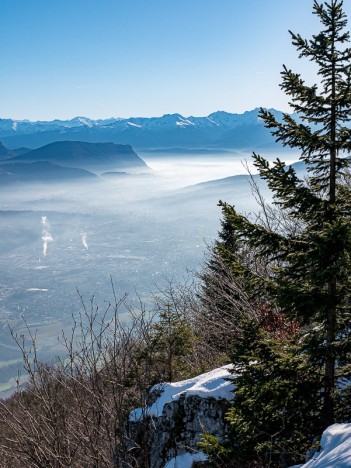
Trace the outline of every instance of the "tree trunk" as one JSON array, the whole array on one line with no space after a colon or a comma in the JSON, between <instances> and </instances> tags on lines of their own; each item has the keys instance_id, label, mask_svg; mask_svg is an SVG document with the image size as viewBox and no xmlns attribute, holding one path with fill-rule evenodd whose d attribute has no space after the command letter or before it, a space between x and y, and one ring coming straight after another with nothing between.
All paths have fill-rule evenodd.
<instances>
[{"instance_id":1,"label":"tree trunk","mask_svg":"<svg viewBox=\"0 0 351 468\"><path fill-rule=\"evenodd\" d=\"M325 428L334 423L334 402L333 393L335 385L335 366L336 362L334 348L333 350L336 334L336 309L335 302L337 287L336 278L334 277L329 281L328 288L328 294L330 306L327 312L326 323L326 356L324 382L324 393L323 416ZM335 220L335 212L334 207L336 199L336 158L337 154L336 145L336 64L334 60L332 67L332 82L331 97L332 103L331 110L330 133L331 147L330 158L329 193L329 202L331 211L330 218L331 223ZM329 255L333 258L334 252L331 251ZM332 47L334 57L334 43Z\"/></svg>"}]
</instances>

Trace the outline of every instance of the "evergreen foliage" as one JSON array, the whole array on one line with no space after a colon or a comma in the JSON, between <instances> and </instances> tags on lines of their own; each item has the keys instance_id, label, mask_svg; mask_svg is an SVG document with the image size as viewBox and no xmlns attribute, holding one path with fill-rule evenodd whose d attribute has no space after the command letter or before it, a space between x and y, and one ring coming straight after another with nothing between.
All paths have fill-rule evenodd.
<instances>
[{"instance_id":1,"label":"evergreen foliage","mask_svg":"<svg viewBox=\"0 0 351 468\"><path fill-rule=\"evenodd\" d=\"M234 453L236 459L241 461L254 460L265 466L288 466L300 462L311 443L311 436L318 436L322 430L319 418L321 404L320 379L320 370L312 366L307 354L301 352L301 337L297 334L274 340L257 322L246 321L243 325L243 340L241 346L238 342L233 352L233 359L237 367L237 374L234 378L234 383L237 388L233 405L228 416L233 431L232 437L235 442Z\"/></svg>"},{"instance_id":2,"label":"evergreen foliage","mask_svg":"<svg viewBox=\"0 0 351 468\"><path fill-rule=\"evenodd\" d=\"M159 313L159 321L152 325L150 347L153 353L153 366L158 367L161 372L169 382L173 381L175 377L180 378L184 377L190 370L185 359L192 353L195 338L190 326L186 320L182 312L170 304L165 304L165 308Z\"/></svg>"},{"instance_id":3,"label":"evergreen foliage","mask_svg":"<svg viewBox=\"0 0 351 468\"><path fill-rule=\"evenodd\" d=\"M285 217L300 227L294 230L275 229L265 223L253 221L237 212L234 206L221 202L224 218L224 230L216 250L226 262L232 275L241 280L252 301L259 308L268 306L277 316L284 314L290 321L298 323L305 335L304 340L281 337L278 341L260 325L260 321L242 322L242 336L234 342L233 363L241 368L242 374L236 378L237 395L230 419L237 438L238 452L243 459L254 459L268 450L267 440L263 434L277 434L284 414L284 428L278 437L282 453L295 450L297 446L306 447L308 436L312 440L316 433L334 422L348 405L342 397L349 394L348 390L339 391L337 383L343 378L350 378L351 338L351 222L351 190L343 181L344 173L349 163L349 153L351 149L351 50L348 46L350 36L346 28L347 23L342 0L333 0L323 3L314 2L313 11L322 24L322 31L306 41L298 34L291 33L292 41L301 58L307 58L317 66L317 84L309 85L297 74L283 66L281 87L290 98L295 117L285 113L279 122L271 112L261 109L260 116L279 142L300 152L300 159L306 166L308 177L304 180L299 178L295 170L278 159L272 164L258 154L253 153L254 165L273 193L274 201ZM251 250L256 255L256 263L244 254ZM257 262L265 267L257 268Z\"/></svg>"},{"instance_id":4,"label":"evergreen foliage","mask_svg":"<svg viewBox=\"0 0 351 468\"><path fill-rule=\"evenodd\" d=\"M288 315L299 320L302 325L320 325L320 332L317 357L325 366L324 383L324 416L326 426L334 421L332 393L335 387L335 369L337 360L349 352L350 318L351 226L350 222L351 204L350 190L339 183L343 169L348 163L347 153L351 148L351 130L344 125L351 120L351 49L343 45L349 41L349 33L345 31L346 19L342 9L342 1L334 1L323 4L314 3L314 12L320 19L325 29L308 41L291 32L292 41L302 57L307 57L318 65L319 85L308 86L299 76L284 66L282 88L291 98L291 106L298 115L299 123L286 113L280 123L269 111L261 110L261 117L278 140L301 151L301 160L305 163L310 175L308 183L298 178L295 171L278 159L272 166L261 156L254 154L254 162L261 176L272 190L276 203L292 218L304 223L302 231L293 236L271 231L263 226L253 223L226 204L222 204L225 218L230 222L237 239L244 244L256 249L257 254L267 259L272 264L272 273L268 280L233 262L234 269L247 275L250 284L264 288L271 299Z\"/></svg>"},{"instance_id":5,"label":"evergreen foliage","mask_svg":"<svg viewBox=\"0 0 351 468\"><path fill-rule=\"evenodd\" d=\"M219 466L226 466L227 468L238 467L237 463L233 464L231 463L232 453L231 449L223 446L218 441L215 436L206 433L202 435L201 441L198 444L200 450L207 454L208 459L206 462L206 467L215 468Z\"/></svg>"}]
</instances>

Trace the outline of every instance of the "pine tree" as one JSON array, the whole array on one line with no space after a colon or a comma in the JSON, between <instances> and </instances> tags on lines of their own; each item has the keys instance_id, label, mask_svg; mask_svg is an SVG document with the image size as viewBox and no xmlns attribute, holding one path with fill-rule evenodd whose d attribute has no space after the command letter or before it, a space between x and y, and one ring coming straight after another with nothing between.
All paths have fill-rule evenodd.
<instances>
[{"instance_id":1,"label":"pine tree","mask_svg":"<svg viewBox=\"0 0 351 468\"><path fill-rule=\"evenodd\" d=\"M199 296L201 303L201 317L207 330L207 343L214 351L228 355L230 351L232 341L237 333L243 313L248 313L248 305L244 300L243 295L247 296L244 292L239 279L233 276L222 257L221 252L223 248L228 252L238 251L239 244L233 239L232 226L224 219L222 222L222 228L219 234L220 242L210 252L210 256L206 263L204 268L200 275L202 282L202 290ZM244 262L246 258L250 255L248 252L240 252L240 261Z\"/></svg>"},{"instance_id":2,"label":"pine tree","mask_svg":"<svg viewBox=\"0 0 351 468\"><path fill-rule=\"evenodd\" d=\"M189 370L187 363L187 358L193 349L195 339L190 326L186 320L182 311L178 310L171 304L165 304L165 308L159 312L159 321L152 326L151 337L151 348L153 352L153 362L155 367L160 367L160 373L165 376L166 380L171 382L176 378L182 378L183 374L186 375Z\"/></svg>"},{"instance_id":3,"label":"pine tree","mask_svg":"<svg viewBox=\"0 0 351 468\"><path fill-rule=\"evenodd\" d=\"M314 1L313 12L320 20L324 29L310 40L305 40L298 34L291 33L292 41L301 58L307 58L317 66L317 84L309 85L297 74L283 66L281 87L290 98L295 117L284 113L282 121L278 121L270 111L261 109L260 116L277 140L287 146L298 149L309 176L307 181L299 179L293 167L288 167L278 159L271 165L260 155L253 153L255 166L272 191L276 203L285 214L302 226L297 232L292 233L271 229L237 213L234 207L221 202L226 225L231 224L235 243L245 249L252 248L268 265L268 275L261 275L250 266L240 262L240 254L223 247L222 251L228 262L233 273L245 278L246 284L253 297L263 298L309 330L309 340L305 350L318 366L324 367L324 376L319 386L323 391L323 404L322 419L324 427L334 423L334 404L337 379L349 372L343 365L350 359L351 343L351 257L351 191L341 182L344 172L349 163L348 155L351 149L351 50L348 46L350 36L346 29L347 21L341 0L333 0L322 4Z\"/></svg>"},{"instance_id":4,"label":"pine tree","mask_svg":"<svg viewBox=\"0 0 351 468\"><path fill-rule=\"evenodd\" d=\"M311 445L311 440L320 434L321 428L319 417L320 409L320 371L312 366L307 355L301 352L299 331L274 338L255 321L245 320L243 327L243 339L233 350L233 358L239 371L234 378L234 384L236 388L234 403L227 417L232 428L232 438L235 442L232 453L240 462L251 461L260 462L264 466L289 466L302 461L303 455Z\"/></svg>"}]
</instances>

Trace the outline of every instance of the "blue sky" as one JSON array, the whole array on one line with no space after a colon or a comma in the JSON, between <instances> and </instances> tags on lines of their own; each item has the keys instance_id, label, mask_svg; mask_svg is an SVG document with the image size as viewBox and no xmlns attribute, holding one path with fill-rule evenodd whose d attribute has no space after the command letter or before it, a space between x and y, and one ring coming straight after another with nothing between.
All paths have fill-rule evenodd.
<instances>
[{"instance_id":1,"label":"blue sky","mask_svg":"<svg viewBox=\"0 0 351 468\"><path fill-rule=\"evenodd\" d=\"M259 106L272 107L287 110L287 99L279 89L280 73L283 63L301 73L309 80L313 80L311 65L299 59L290 41L289 29L308 37L319 30L319 22L312 12L313 0L0 0L1 56L0 117L36 120L73 117L79 115L95 118L142 116L154 116L177 112L186 115L206 115L215 111L242 112ZM344 5L346 13L351 17L351 0L345 0Z\"/></svg>"}]
</instances>

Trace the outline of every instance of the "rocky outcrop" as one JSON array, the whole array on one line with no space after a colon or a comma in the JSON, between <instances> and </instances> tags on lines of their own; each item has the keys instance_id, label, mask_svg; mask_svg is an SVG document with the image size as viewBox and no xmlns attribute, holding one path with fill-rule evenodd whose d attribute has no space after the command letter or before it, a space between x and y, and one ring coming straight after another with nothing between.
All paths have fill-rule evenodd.
<instances>
[{"instance_id":1,"label":"rocky outcrop","mask_svg":"<svg viewBox=\"0 0 351 468\"><path fill-rule=\"evenodd\" d=\"M198 445L204 433L214 435L220 443L224 442L227 434L227 427L225 416L230 404L229 400L233 397L232 391L233 387L229 379L230 375L230 365L185 381L155 387L151 390L159 395L151 406L136 410L131 414L129 430L129 445L127 449L137 461L137 466L147 466L151 468L164 468L170 460L187 453L195 453L199 451ZM192 466L192 462L186 466L185 468Z\"/></svg>"},{"instance_id":2,"label":"rocky outcrop","mask_svg":"<svg viewBox=\"0 0 351 468\"><path fill-rule=\"evenodd\" d=\"M136 447L148 447L150 468L163 468L170 459L187 452L194 453L199 451L198 444L203 433L213 434L221 442L225 441L227 426L224 419L230 403L224 399L204 398L197 396L187 397L185 393L180 398L165 405L161 417L147 416L144 421L131 422L130 429L130 437ZM135 449L134 456L138 457Z\"/></svg>"}]
</instances>

